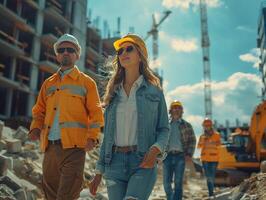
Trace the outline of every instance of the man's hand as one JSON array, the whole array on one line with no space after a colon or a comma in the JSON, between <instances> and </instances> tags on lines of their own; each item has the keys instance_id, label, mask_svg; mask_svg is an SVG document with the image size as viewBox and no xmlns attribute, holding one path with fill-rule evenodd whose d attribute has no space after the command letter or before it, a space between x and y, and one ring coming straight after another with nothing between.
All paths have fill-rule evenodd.
<instances>
[{"instance_id":1,"label":"man's hand","mask_svg":"<svg viewBox=\"0 0 266 200\"><path fill-rule=\"evenodd\" d=\"M100 183L101 183L102 175L100 174L96 174L92 181L89 183L89 188L90 192L92 195L96 195L97 190Z\"/></svg>"},{"instance_id":2,"label":"man's hand","mask_svg":"<svg viewBox=\"0 0 266 200\"><path fill-rule=\"evenodd\" d=\"M157 160L157 156L160 152L160 150L156 147L152 147L145 155L143 160L141 164L140 165L141 168L153 168L155 165Z\"/></svg>"},{"instance_id":3,"label":"man's hand","mask_svg":"<svg viewBox=\"0 0 266 200\"><path fill-rule=\"evenodd\" d=\"M85 149L87 152L92 150L95 146L96 148L97 143L94 139L88 138L87 141L85 148Z\"/></svg>"},{"instance_id":4,"label":"man's hand","mask_svg":"<svg viewBox=\"0 0 266 200\"><path fill-rule=\"evenodd\" d=\"M28 135L29 139L35 141L40 139L40 136L41 130L37 128L35 128L29 132Z\"/></svg>"}]
</instances>

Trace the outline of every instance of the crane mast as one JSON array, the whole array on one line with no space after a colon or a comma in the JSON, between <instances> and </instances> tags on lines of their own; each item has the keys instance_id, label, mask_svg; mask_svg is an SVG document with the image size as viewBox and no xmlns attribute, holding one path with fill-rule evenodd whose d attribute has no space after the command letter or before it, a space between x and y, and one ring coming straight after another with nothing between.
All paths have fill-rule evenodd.
<instances>
[{"instance_id":1,"label":"crane mast","mask_svg":"<svg viewBox=\"0 0 266 200\"><path fill-rule=\"evenodd\" d=\"M205 113L205 117L208 118L212 119L212 103L211 84L210 61L209 52L210 42L208 32L207 10L207 6L205 0L200 0L200 9L201 29L201 42L203 58L203 65L204 85L204 95Z\"/></svg>"}]
</instances>

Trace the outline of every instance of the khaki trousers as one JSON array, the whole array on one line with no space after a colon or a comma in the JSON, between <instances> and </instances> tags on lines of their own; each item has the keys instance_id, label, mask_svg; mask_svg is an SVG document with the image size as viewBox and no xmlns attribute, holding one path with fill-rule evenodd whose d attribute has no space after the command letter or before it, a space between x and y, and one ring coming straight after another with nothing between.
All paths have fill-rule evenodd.
<instances>
[{"instance_id":1,"label":"khaki trousers","mask_svg":"<svg viewBox=\"0 0 266 200\"><path fill-rule=\"evenodd\" d=\"M60 144L49 144L44 156L43 165L43 181L42 181L44 193L47 200L73 200L78 198L83 186L83 175L85 159L86 154L84 149L79 148L63 149Z\"/></svg>"}]
</instances>

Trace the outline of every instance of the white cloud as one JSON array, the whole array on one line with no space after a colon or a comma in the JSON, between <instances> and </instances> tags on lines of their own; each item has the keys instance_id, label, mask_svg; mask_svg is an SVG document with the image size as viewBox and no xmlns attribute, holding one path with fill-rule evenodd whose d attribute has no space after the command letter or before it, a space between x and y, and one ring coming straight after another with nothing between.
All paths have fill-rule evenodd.
<instances>
[{"instance_id":1,"label":"white cloud","mask_svg":"<svg viewBox=\"0 0 266 200\"><path fill-rule=\"evenodd\" d=\"M161 67L162 66L162 62L160 58L157 58L155 61L153 60L150 61L150 65L149 65L151 69L157 69Z\"/></svg>"},{"instance_id":2,"label":"white cloud","mask_svg":"<svg viewBox=\"0 0 266 200\"><path fill-rule=\"evenodd\" d=\"M197 50L198 48L196 41L197 40L193 38L189 40L175 39L172 40L171 46L175 51L180 52L192 52Z\"/></svg>"},{"instance_id":3,"label":"white cloud","mask_svg":"<svg viewBox=\"0 0 266 200\"><path fill-rule=\"evenodd\" d=\"M162 5L167 8L171 8L175 7L179 8L183 10L187 10L191 7L194 7L199 5L200 0L163 0ZM222 3L221 0L206 0L207 5L210 7L217 7L221 6Z\"/></svg>"},{"instance_id":4,"label":"white cloud","mask_svg":"<svg viewBox=\"0 0 266 200\"><path fill-rule=\"evenodd\" d=\"M253 111L255 107L259 101L258 95L260 95L261 81L259 76L252 74L237 72L229 77L227 80L218 82L212 82L212 103L213 119L217 120L219 123L224 125L226 120L228 120L234 124L235 120L238 119L243 123L249 123L250 118ZM191 122L198 136L201 131L201 124L204 117L204 83L200 82L192 85L184 85L176 87L175 89L167 92L166 97L167 104L170 105L171 102L176 99L181 101L184 106L184 118Z\"/></svg>"},{"instance_id":5,"label":"white cloud","mask_svg":"<svg viewBox=\"0 0 266 200\"><path fill-rule=\"evenodd\" d=\"M244 26L237 26L236 29L237 30L248 32L254 32L254 30L248 27Z\"/></svg>"},{"instance_id":6,"label":"white cloud","mask_svg":"<svg viewBox=\"0 0 266 200\"><path fill-rule=\"evenodd\" d=\"M253 67L258 69L259 67L260 60L259 58L260 52L258 48L253 48L255 49L252 49L249 53L243 54L239 56L240 60L243 60L241 61L246 62L253 63Z\"/></svg>"},{"instance_id":7,"label":"white cloud","mask_svg":"<svg viewBox=\"0 0 266 200\"><path fill-rule=\"evenodd\" d=\"M161 40L163 40L167 43L169 43L172 49L178 52L183 52L187 53L191 52L196 51L199 49L196 38L191 38L187 39L179 38L172 37L165 32L159 32L159 36Z\"/></svg>"}]
</instances>

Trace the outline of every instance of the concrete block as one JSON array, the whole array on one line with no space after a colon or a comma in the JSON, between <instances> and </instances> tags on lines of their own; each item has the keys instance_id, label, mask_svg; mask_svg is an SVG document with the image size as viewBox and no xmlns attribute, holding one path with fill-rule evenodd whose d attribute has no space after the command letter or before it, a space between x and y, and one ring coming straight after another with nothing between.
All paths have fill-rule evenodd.
<instances>
[{"instance_id":1,"label":"concrete block","mask_svg":"<svg viewBox=\"0 0 266 200\"><path fill-rule=\"evenodd\" d=\"M10 153L17 153L21 152L22 146L22 144L20 140L16 139L8 139L6 140L7 148L7 152Z\"/></svg>"},{"instance_id":2,"label":"concrete block","mask_svg":"<svg viewBox=\"0 0 266 200\"><path fill-rule=\"evenodd\" d=\"M2 134L4 127L4 122L0 120L0 140L2 138Z\"/></svg>"},{"instance_id":3,"label":"concrete block","mask_svg":"<svg viewBox=\"0 0 266 200\"><path fill-rule=\"evenodd\" d=\"M4 140L0 140L0 151L3 151L1 150L6 149L6 142Z\"/></svg>"},{"instance_id":4,"label":"concrete block","mask_svg":"<svg viewBox=\"0 0 266 200\"><path fill-rule=\"evenodd\" d=\"M14 192L13 196L17 199L22 200L27 200L27 196L25 191L21 188L22 189L18 189L18 190Z\"/></svg>"},{"instance_id":5,"label":"concrete block","mask_svg":"<svg viewBox=\"0 0 266 200\"><path fill-rule=\"evenodd\" d=\"M260 172L262 173L266 173L266 161L262 161L260 165Z\"/></svg>"},{"instance_id":6,"label":"concrete block","mask_svg":"<svg viewBox=\"0 0 266 200\"><path fill-rule=\"evenodd\" d=\"M21 179L21 182L20 182L26 194L27 198L27 200L33 200L35 196L34 194L38 193L37 192L37 187L29 182L23 179Z\"/></svg>"},{"instance_id":7,"label":"concrete block","mask_svg":"<svg viewBox=\"0 0 266 200\"><path fill-rule=\"evenodd\" d=\"M2 164L1 172L4 173L1 175L4 175L7 169L12 170L13 170L13 159L12 157L8 157L1 154L0 156L0 160Z\"/></svg>"},{"instance_id":8,"label":"concrete block","mask_svg":"<svg viewBox=\"0 0 266 200\"><path fill-rule=\"evenodd\" d=\"M19 183L20 179L11 172L12 171L7 170L7 175L2 177L0 177L0 184L3 184L9 187L11 190L15 192L16 191L20 189L21 187Z\"/></svg>"},{"instance_id":9,"label":"concrete block","mask_svg":"<svg viewBox=\"0 0 266 200\"><path fill-rule=\"evenodd\" d=\"M21 172L23 168L24 163L24 159L19 157L20 158L13 159L13 168L15 172Z\"/></svg>"},{"instance_id":10,"label":"concrete block","mask_svg":"<svg viewBox=\"0 0 266 200\"><path fill-rule=\"evenodd\" d=\"M7 200L17 200L13 195L14 192L7 186L3 184L1 184L0 187L0 199ZM1 179L0 177L0 181L1 183Z\"/></svg>"},{"instance_id":11,"label":"concrete block","mask_svg":"<svg viewBox=\"0 0 266 200\"><path fill-rule=\"evenodd\" d=\"M19 126L14 135L14 138L18 139L22 141L22 143L26 143L25 142L28 138L28 134L29 130L22 126Z\"/></svg>"},{"instance_id":12,"label":"concrete block","mask_svg":"<svg viewBox=\"0 0 266 200\"><path fill-rule=\"evenodd\" d=\"M14 132L11 128L4 126L3 128L2 135L2 139L12 139L13 137Z\"/></svg>"}]
</instances>

